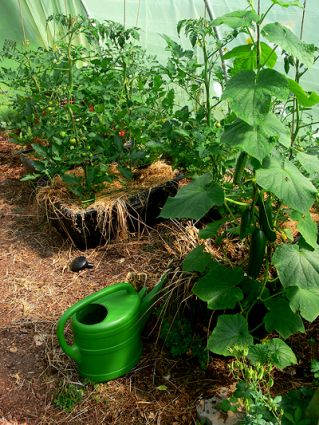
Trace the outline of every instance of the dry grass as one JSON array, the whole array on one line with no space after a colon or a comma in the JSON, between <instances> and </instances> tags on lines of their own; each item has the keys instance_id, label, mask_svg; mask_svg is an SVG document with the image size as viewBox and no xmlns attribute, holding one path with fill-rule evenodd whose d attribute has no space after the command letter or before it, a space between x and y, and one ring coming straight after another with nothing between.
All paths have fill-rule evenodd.
<instances>
[{"instance_id":1,"label":"dry grass","mask_svg":"<svg viewBox=\"0 0 319 425\"><path fill-rule=\"evenodd\" d=\"M87 228L86 219L87 215L92 211L96 211L96 227L105 241L116 240L116 241L127 240L130 233L129 229L133 226L136 230L137 236L145 229L145 224L138 210L133 207L132 200L136 201L138 209L145 209L152 189L173 180L176 176L176 172L168 165L161 160L144 169L138 170L134 173L134 179L126 181L119 179L107 184L105 188L97 194L95 202L84 208L68 191L60 177L56 178L50 187L42 187L37 190L37 203L39 207L47 217L48 222L54 222L58 221L59 225L74 244L74 241L65 222L65 218L75 230L80 234L86 235L90 233L90 229ZM115 168L114 175L119 174Z\"/></svg>"}]
</instances>

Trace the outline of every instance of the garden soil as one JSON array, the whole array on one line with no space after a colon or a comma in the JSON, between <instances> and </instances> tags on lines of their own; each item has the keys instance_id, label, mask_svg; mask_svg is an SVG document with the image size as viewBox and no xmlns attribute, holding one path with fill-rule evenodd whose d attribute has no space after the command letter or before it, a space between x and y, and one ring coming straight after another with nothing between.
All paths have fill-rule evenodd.
<instances>
[{"instance_id":1,"label":"garden soil","mask_svg":"<svg viewBox=\"0 0 319 425\"><path fill-rule=\"evenodd\" d=\"M79 378L72 362L60 350L55 335L55 328L58 319L66 309L80 299L108 285L136 276L146 282L147 287L153 287L167 267L174 255L174 246L169 246L170 237L166 240L160 228L151 230L138 237L132 235L129 241L112 243L83 252L75 248L50 227L38 211L33 186L20 180L23 172L18 153L19 147L8 142L5 135L0 135L0 313L0 424L12 425L33 424L100 424L133 425L154 424L161 425L196 424L196 402L201 397L210 397L220 388L231 384L227 369L227 362L220 358L214 358L206 371L201 370L191 358L173 359L166 353L160 342L156 343L156 331L143 337L144 349L142 357L136 368L124 377L100 385L84 384ZM318 323L313 323L307 335L293 338L294 349L300 359L300 364L277 376L277 389L285 391L303 384L308 381L309 362L311 358L319 358L318 345ZM73 273L69 270L69 263L78 255L86 255L95 268ZM82 393L81 400L73 407L67 403L71 397L66 391L70 384Z\"/></svg>"}]
</instances>

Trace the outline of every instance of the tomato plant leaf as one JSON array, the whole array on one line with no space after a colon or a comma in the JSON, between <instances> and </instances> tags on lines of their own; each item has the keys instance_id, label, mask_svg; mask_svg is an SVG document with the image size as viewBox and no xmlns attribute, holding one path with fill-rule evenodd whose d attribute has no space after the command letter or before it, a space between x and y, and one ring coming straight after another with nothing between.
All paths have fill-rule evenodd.
<instances>
[{"instance_id":1,"label":"tomato plant leaf","mask_svg":"<svg viewBox=\"0 0 319 425\"><path fill-rule=\"evenodd\" d=\"M259 362L264 364L269 362L275 365L279 369L283 369L286 367L297 363L297 359L295 355L289 346L285 342L278 338L274 338L264 342L263 344L257 344L252 347L250 347L248 356L249 360L253 363Z\"/></svg>"},{"instance_id":2,"label":"tomato plant leaf","mask_svg":"<svg viewBox=\"0 0 319 425\"><path fill-rule=\"evenodd\" d=\"M253 337L249 333L247 320L243 316L239 314L232 315L222 315L218 318L216 327L214 329L208 340L208 349L213 352L217 354L226 356L230 355L229 349L236 345L247 347L253 344Z\"/></svg>"},{"instance_id":3,"label":"tomato plant leaf","mask_svg":"<svg viewBox=\"0 0 319 425\"><path fill-rule=\"evenodd\" d=\"M47 147L37 144L31 144L32 147L36 154L41 158L45 158L49 157L49 152Z\"/></svg>"},{"instance_id":4,"label":"tomato plant leaf","mask_svg":"<svg viewBox=\"0 0 319 425\"><path fill-rule=\"evenodd\" d=\"M277 247L272 259L273 263L276 268L281 282L284 287L296 286L303 289L319 288L319 248L313 251L301 248L297 245L283 244Z\"/></svg>"},{"instance_id":5,"label":"tomato plant leaf","mask_svg":"<svg viewBox=\"0 0 319 425\"><path fill-rule=\"evenodd\" d=\"M317 224L313 221L311 216L309 212L301 213L297 211L293 211L291 214L292 219L297 221L297 228L305 240L307 244L309 244L312 248L316 248L318 246L317 243L318 232L317 228Z\"/></svg>"},{"instance_id":6,"label":"tomato plant leaf","mask_svg":"<svg viewBox=\"0 0 319 425\"><path fill-rule=\"evenodd\" d=\"M276 297L265 302L266 307L270 310L265 316L263 321L266 329L268 333L274 330L278 332L280 336L285 339L294 334L298 332L305 332L305 330L303 322L299 315L293 312L290 307L288 301L280 297Z\"/></svg>"},{"instance_id":7,"label":"tomato plant leaf","mask_svg":"<svg viewBox=\"0 0 319 425\"><path fill-rule=\"evenodd\" d=\"M267 40L280 46L282 50L286 51L290 55L296 58L307 67L309 67L313 64L315 51L314 46L303 42L288 28L284 26L277 22L273 23L270 23L264 26L262 30L262 34Z\"/></svg>"},{"instance_id":8,"label":"tomato plant leaf","mask_svg":"<svg viewBox=\"0 0 319 425\"><path fill-rule=\"evenodd\" d=\"M295 94L296 97L300 105L308 108L313 106L319 103L319 95L315 92L305 92L301 86L295 81L291 79L288 79L288 83L290 91Z\"/></svg>"},{"instance_id":9,"label":"tomato plant leaf","mask_svg":"<svg viewBox=\"0 0 319 425\"><path fill-rule=\"evenodd\" d=\"M255 125L259 123L263 120L270 110L271 102L271 97L273 96L281 100L286 100L289 94L288 83L286 77L274 70L270 69L263 69L258 75L253 71L243 71L238 73L229 80L222 95L222 100L229 100L233 110L239 118L251 125Z\"/></svg>"},{"instance_id":10,"label":"tomato plant leaf","mask_svg":"<svg viewBox=\"0 0 319 425\"><path fill-rule=\"evenodd\" d=\"M287 288L286 294L289 300L291 309L295 312L300 312L300 314L306 321L313 322L319 315L319 288L308 288L310 289L299 288L295 286L291 286Z\"/></svg>"},{"instance_id":11,"label":"tomato plant leaf","mask_svg":"<svg viewBox=\"0 0 319 425\"><path fill-rule=\"evenodd\" d=\"M251 10L237 10L239 11L234 11L226 14L213 20L211 23L214 26L218 26L223 24L235 29L239 27L247 27L251 26L253 22L256 22L260 19L257 13Z\"/></svg>"},{"instance_id":12,"label":"tomato plant leaf","mask_svg":"<svg viewBox=\"0 0 319 425\"><path fill-rule=\"evenodd\" d=\"M190 252L187 255L184 259L182 267L183 267L183 271L190 272L197 272L201 273L205 271L210 263L211 263L212 259L211 255L207 252L204 251L204 248L201 244L194 249Z\"/></svg>"},{"instance_id":13,"label":"tomato plant leaf","mask_svg":"<svg viewBox=\"0 0 319 425\"><path fill-rule=\"evenodd\" d=\"M290 144L290 136L288 128L284 126L274 114L269 113L264 117L264 121L255 126L251 126L240 120L235 121L232 125L228 127L222 135L221 141L229 144L241 146L244 151L261 162L266 156L270 154L274 146L275 139L288 148Z\"/></svg>"},{"instance_id":14,"label":"tomato plant leaf","mask_svg":"<svg viewBox=\"0 0 319 425\"><path fill-rule=\"evenodd\" d=\"M232 269L224 266L216 262L212 262L207 273L197 281L192 290L196 296L203 301L206 301L209 309L221 309L234 308L238 301L243 300L243 292L237 285L242 279L244 275L242 269L238 268Z\"/></svg>"},{"instance_id":15,"label":"tomato plant leaf","mask_svg":"<svg viewBox=\"0 0 319 425\"><path fill-rule=\"evenodd\" d=\"M166 202L161 212L160 217L165 218L191 218L197 220L201 218L214 206L221 206L224 202L224 192L221 186L213 180L211 173L206 173L180 189L175 197L169 197Z\"/></svg>"},{"instance_id":16,"label":"tomato plant leaf","mask_svg":"<svg viewBox=\"0 0 319 425\"><path fill-rule=\"evenodd\" d=\"M271 158L266 168L261 168L256 171L256 181L262 188L273 193L288 206L300 212L306 212L313 204L317 191L309 179L302 174L295 165L287 160L283 163L275 158Z\"/></svg>"},{"instance_id":17,"label":"tomato plant leaf","mask_svg":"<svg viewBox=\"0 0 319 425\"><path fill-rule=\"evenodd\" d=\"M27 174L23 176L20 180L21 181L30 181L38 179L41 177L41 174L33 173L31 174Z\"/></svg>"}]
</instances>

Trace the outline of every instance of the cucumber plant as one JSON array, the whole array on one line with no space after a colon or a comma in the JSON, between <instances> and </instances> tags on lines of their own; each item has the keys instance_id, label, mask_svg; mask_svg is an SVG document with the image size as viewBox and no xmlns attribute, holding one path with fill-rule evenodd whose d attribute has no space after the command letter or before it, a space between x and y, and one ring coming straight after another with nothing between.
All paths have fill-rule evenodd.
<instances>
[{"instance_id":1,"label":"cucumber plant","mask_svg":"<svg viewBox=\"0 0 319 425\"><path fill-rule=\"evenodd\" d=\"M318 200L318 176L319 170L318 143L313 136L310 145L304 129L311 129L314 134L316 129L309 111L319 100L318 93L305 91L301 85L302 77L316 60L318 50L314 45L305 43L288 28L279 23L264 23L271 9L275 7L306 7L297 0L271 0L268 10L262 10L260 0L255 4L249 0L247 9L233 11L212 21L213 26L232 29L247 38L247 43L238 45L225 53L223 58L228 66L228 76L221 100L228 104L230 112L225 122L221 142L228 150L236 148L238 152L233 181L222 179L210 172L203 174L181 189L174 198L169 198L160 215L164 218L190 218L198 220L204 217L212 207L219 208L225 215L223 223L227 220L230 227L239 226L239 237L250 246L248 259L241 265L227 266L210 257L201 244L187 255L183 264L184 271L196 273L198 279L191 290L200 299L206 302L209 309L220 311L217 322L208 340L208 347L212 352L226 356L230 354L230 349L236 345L249 347L249 352L254 352L256 361L274 363L279 369L297 362L296 357L284 340L298 332L305 332L304 320L311 322L319 316L319 248L317 242L317 225L312 219L310 210ZM296 241L283 226L290 219L294 220L300 236ZM277 333L279 338L267 339L267 343L255 345L262 327L266 333ZM216 226L210 225L199 231L199 236L203 238L216 237ZM284 71L279 73L279 54L284 57ZM256 323L256 310L261 319Z\"/></svg>"}]
</instances>

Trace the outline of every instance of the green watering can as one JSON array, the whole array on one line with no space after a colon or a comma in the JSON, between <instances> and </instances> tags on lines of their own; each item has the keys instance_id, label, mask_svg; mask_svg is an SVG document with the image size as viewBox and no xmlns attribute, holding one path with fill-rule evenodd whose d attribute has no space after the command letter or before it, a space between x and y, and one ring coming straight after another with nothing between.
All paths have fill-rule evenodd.
<instances>
[{"instance_id":1,"label":"green watering can","mask_svg":"<svg viewBox=\"0 0 319 425\"><path fill-rule=\"evenodd\" d=\"M76 362L79 374L95 382L101 382L111 380L123 375L131 370L138 362L142 352L141 333L150 313L152 307L166 279L166 274L148 294L145 286L138 293L131 284L122 282L107 287L81 300L66 310L59 320L57 327L57 335L60 345L64 352ZM65 324L71 319L74 343L70 346L65 339L64 332Z\"/></svg>"}]
</instances>

